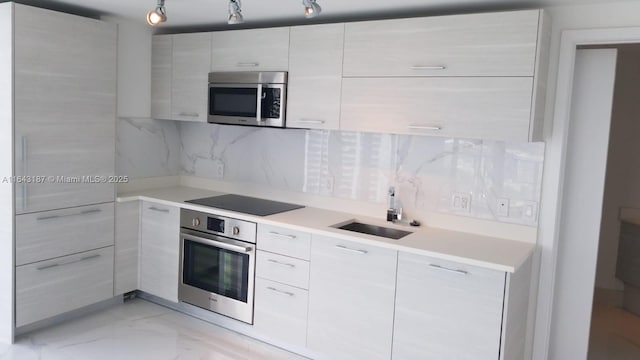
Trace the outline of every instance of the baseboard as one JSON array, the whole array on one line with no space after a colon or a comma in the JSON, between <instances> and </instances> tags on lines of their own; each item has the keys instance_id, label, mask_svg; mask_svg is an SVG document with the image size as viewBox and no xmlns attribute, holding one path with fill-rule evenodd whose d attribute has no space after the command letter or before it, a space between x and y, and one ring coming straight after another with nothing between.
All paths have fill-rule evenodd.
<instances>
[{"instance_id":1,"label":"baseboard","mask_svg":"<svg viewBox=\"0 0 640 360\"><path fill-rule=\"evenodd\" d=\"M31 324L25 325L15 329L15 333L16 337L29 333L33 331L56 325L75 319L98 312L98 311L118 305L123 303L123 296L118 296L107 300L65 313L43 320Z\"/></svg>"},{"instance_id":2,"label":"baseboard","mask_svg":"<svg viewBox=\"0 0 640 360\"><path fill-rule=\"evenodd\" d=\"M594 290L594 298L593 300L594 304L598 304L618 307L622 307L623 304L624 292L620 290L602 288L596 287Z\"/></svg>"}]
</instances>

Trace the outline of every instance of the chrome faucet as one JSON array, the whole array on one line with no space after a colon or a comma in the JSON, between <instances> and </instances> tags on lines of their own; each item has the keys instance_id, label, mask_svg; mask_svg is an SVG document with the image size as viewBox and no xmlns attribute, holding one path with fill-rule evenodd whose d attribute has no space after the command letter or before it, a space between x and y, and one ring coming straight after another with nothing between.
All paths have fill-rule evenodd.
<instances>
[{"instance_id":1,"label":"chrome faucet","mask_svg":"<svg viewBox=\"0 0 640 360\"><path fill-rule=\"evenodd\" d=\"M395 195L395 187L391 186L388 191L388 204L387 217L387 221L394 222L402 219L402 208L399 201L396 200Z\"/></svg>"}]
</instances>

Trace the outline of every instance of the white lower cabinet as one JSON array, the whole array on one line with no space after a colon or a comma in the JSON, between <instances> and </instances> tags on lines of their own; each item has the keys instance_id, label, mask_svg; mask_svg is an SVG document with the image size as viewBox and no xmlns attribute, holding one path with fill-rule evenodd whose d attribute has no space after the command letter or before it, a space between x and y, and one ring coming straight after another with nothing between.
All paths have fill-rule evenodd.
<instances>
[{"instance_id":1,"label":"white lower cabinet","mask_svg":"<svg viewBox=\"0 0 640 360\"><path fill-rule=\"evenodd\" d=\"M434 359L445 360L449 359L464 360L499 360L500 354L501 332L506 273L412 254L400 252L398 259L397 287L393 341L393 360Z\"/></svg>"},{"instance_id":2,"label":"white lower cabinet","mask_svg":"<svg viewBox=\"0 0 640 360\"><path fill-rule=\"evenodd\" d=\"M16 267L16 327L30 324L57 315L105 300L110 299L113 295L113 264L114 250L112 245L104 248Z\"/></svg>"},{"instance_id":3,"label":"white lower cabinet","mask_svg":"<svg viewBox=\"0 0 640 360\"><path fill-rule=\"evenodd\" d=\"M180 209L172 206L147 202L142 203L140 258L140 290L173 302L178 302L179 260L179 248L180 244L179 233L179 226Z\"/></svg>"},{"instance_id":4,"label":"white lower cabinet","mask_svg":"<svg viewBox=\"0 0 640 360\"><path fill-rule=\"evenodd\" d=\"M254 327L262 333L267 335L271 338L297 346L304 347L306 343L307 325L308 295L308 291L303 289L278 282L256 277L255 286L255 294Z\"/></svg>"},{"instance_id":5,"label":"white lower cabinet","mask_svg":"<svg viewBox=\"0 0 640 360\"><path fill-rule=\"evenodd\" d=\"M313 236L311 251L309 298L308 334L307 344L310 349L326 359L368 359L390 359L392 342L397 255L397 251L319 236Z\"/></svg>"},{"instance_id":6,"label":"white lower cabinet","mask_svg":"<svg viewBox=\"0 0 640 360\"><path fill-rule=\"evenodd\" d=\"M131 201L133 202L116 203L115 240L114 281L114 295L120 295L128 292L137 290L139 286L139 277L138 273L139 267L140 221L140 201Z\"/></svg>"}]
</instances>

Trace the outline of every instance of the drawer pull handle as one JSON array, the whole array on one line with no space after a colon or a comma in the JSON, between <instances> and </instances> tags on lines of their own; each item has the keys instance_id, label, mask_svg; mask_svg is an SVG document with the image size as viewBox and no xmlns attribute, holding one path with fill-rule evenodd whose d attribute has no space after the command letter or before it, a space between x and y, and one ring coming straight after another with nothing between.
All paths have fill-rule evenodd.
<instances>
[{"instance_id":1,"label":"drawer pull handle","mask_svg":"<svg viewBox=\"0 0 640 360\"><path fill-rule=\"evenodd\" d=\"M468 272L464 270L456 269L452 269L438 265L434 264L429 264L429 267L440 270L448 272L453 273L460 275L468 275Z\"/></svg>"},{"instance_id":2,"label":"drawer pull handle","mask_svg":"<svg viewBox=\"0 0 640 360\"><path fill-rule=\"evenodd\" d=\"M154 207L156 206L152 206L148 208L150 209L148 210L157 211L155 212L169 213L170 211L169 209L165 209Z\"/></svg>"},{"instance_id":3,"label":"drawer pull handle","mask_svg":"<svg viewBox=\"0 0 640 360\"><path fill-rule=\"evenodd\" d=\"M325 124L325 122L324 120L314 119L299 119L298 121L299 123L310 124Z\"/></svg>"},{"instance_id":4,"label":"drawer pull handle","mask_svg":"<svg viewBox=\"0 0 640 360\"><path fill-rule=\"evenodd\" d=\"M177 115L181 116L186 117L199 117L199 113L195 112L181 112Z\"/></svg>"},{"instance_id":5,"label":"drawer pull handle","mask_svg":"<svg viewBox=\"0 0 640 360\"><path fill-rule=\"evenodd\" d=\"M412 130L423 130L434 131L438 131L442 130L442 127L438 126L431 126L413 125L409 125L408 128Z\"/></svg>"},{"instance_id":6,"label":"drawer pull handle","mask_svg":"<svg viewBox=\"0 0 640 360\"><path fill-rule=\"evenodd\" d=\"M447 66L441 65L421 66L417 65L415 66L411 66L410 69L413 70L419 71L426 70L445 70Z\"/></svg>"},{"instance_id":7,"label":"drawer pull handle","mask_svg":"<svg viewBox=\"0 0 640 360\"><path fill-rule=\"evenodd\" d=\"M63 263L56 263L36 268L38 269L36 270L40 271L56 267L68 265L85 261L93 259L98 258L102 255L99 254L95 254L95 255L86 256L79 259Z\"/></svg>"},{"instance_id":8,"label":"drawer pull handle","mask_svg":"<svg viewBox=\"0 0 640 360\"><path fill-rule=\"evenodd\" d=\"M280 290L276 288L270 286L266 288L272 291L287 295L291 297L295 296L295 294L291 292Z\"/></svg>"},{"instance_id":9,"label":"drawer pull handle","mask_svg":"<svg viewBox=\"0 0 640 360\"><path fill-rule=\"evenodd\" d=\"M336 245L335 247L342 250L350 252L362 254L363 255L368 254L368 250L354 249L341 245Z\"/></svg>"},{"instance_id":10,"label":"drawer pull handle","mask_svg":"<svg viewBox=\"0 0 640 360\"><path fill-rule=\"evenodd\" d=\"M93 209L89 210L85 210L78 213L67 214L61 215L53 215L38 217L37 219L38 221L62 218L70 217L87 215L97 213L99 213L103 210L99 209Z\"/></svg>"},{"instance_id":11,"label":"drawer pull handle","mask_svg":"<svg viewBox=\"0 0 640 360\"><path fill-rule=\"evenodd\" d=\"M269 262L274 263L280 265L287 266L291 268L295 268L295 264L287 263L283 262L273 259L268 259Z\"/></svg>"},{"instance_id":12,"label":"drawer pull handle","mask_svg":"<svg viewBox=\"0 0 640 360\"><path fill-rule=\"evenodd\" d=\"M257 62L238 62L237 65L239 67L257 67L261 64Z\"/></svg>"},{"instance_id":13,"label":"drawer pull handle","mask_svg":"<svg viewBox=\"0 0 640 360\"><path fill-rule=\"evenodd\" d=\"M269 234L274 236L286 238L292 240L296 239L296 236L292 235L283 234L276 232L271 231Z\"/></svg>"}]
</instances>

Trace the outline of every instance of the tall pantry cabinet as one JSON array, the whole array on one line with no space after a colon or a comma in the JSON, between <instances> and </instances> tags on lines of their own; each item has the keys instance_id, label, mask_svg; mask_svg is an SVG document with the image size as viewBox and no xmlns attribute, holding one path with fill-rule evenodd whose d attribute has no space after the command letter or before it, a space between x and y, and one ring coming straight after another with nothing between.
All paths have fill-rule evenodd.
<instances>
[{"instance_id":1,"label":"tall pantry cabinet","mask_svg":"<svg viewBox=\"0 0 640 360\"><path fill-rule=\"evenodd\" d=\"M31 325L45 319L113 297L114 210L115 186L113 179L115 168L116 60L117 29L115 25L87 18L11 3L2 3L0 7L0 70L0 116L3 140L0 161L0 180L15 175L14 181L3 181L0 190L1 257L11 253L11 261L0 261L0 342L11 342L15 328Z\"/></svg>"}]
</instances>

